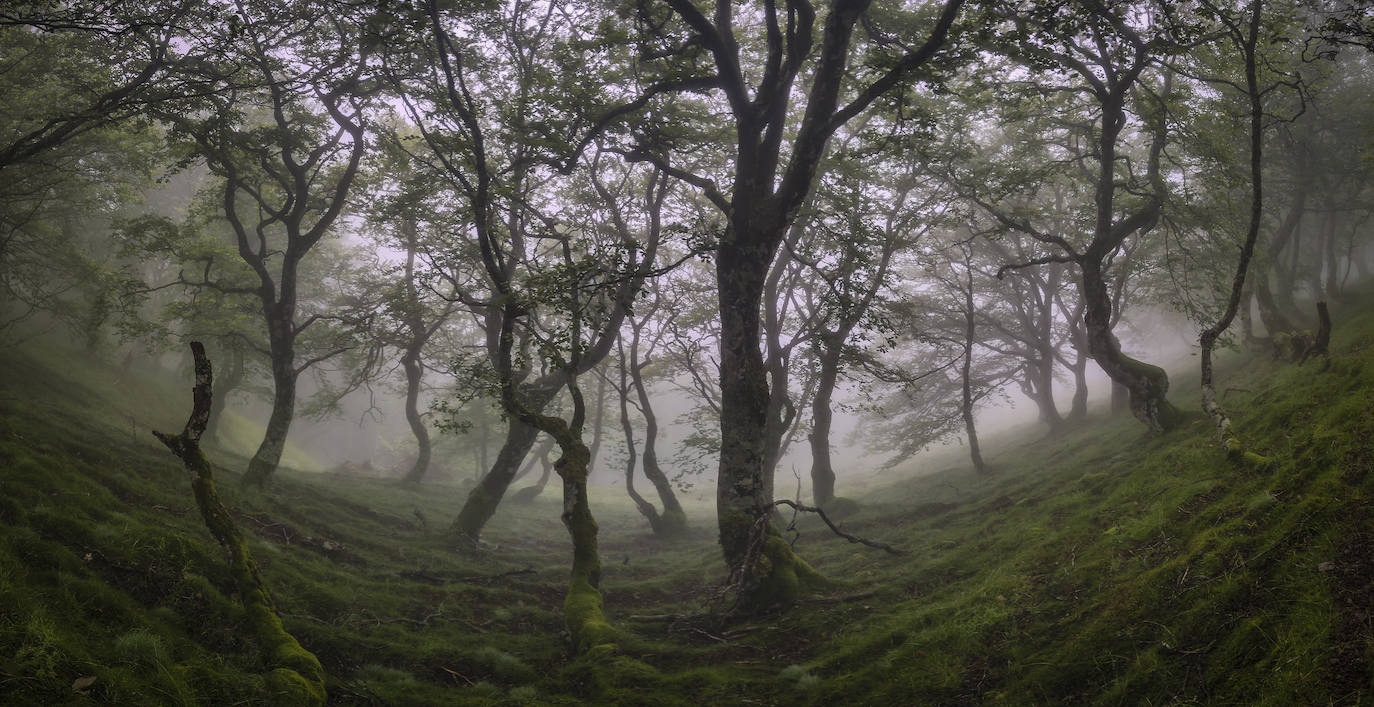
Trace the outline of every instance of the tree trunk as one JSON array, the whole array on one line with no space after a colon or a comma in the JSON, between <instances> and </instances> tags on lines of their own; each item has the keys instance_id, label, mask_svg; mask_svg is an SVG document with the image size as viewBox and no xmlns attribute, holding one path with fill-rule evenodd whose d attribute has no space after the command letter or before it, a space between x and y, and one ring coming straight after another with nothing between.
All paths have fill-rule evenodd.
<instances>
[{"instance_id":1,"label":"tree trunk","mask_svg":"<svg viewBox=\"0 0 1374 707\"><path fill-rule=\"evenodd\" d=\"M1325 276L1323 289L1324 295L1323 299L1339 302L1344 299L1341 288L1336 245L1338 240L1337 231L1337 212L1333 209L1328 215L1325 228L1324 249L1324 266Z\"/></svg>"},{"instance_id":2,"label":"tree trunk","mask_svg":"<svg viewBox=\"0 0 1374 707\"><path fill-rule=\"evenodd\" d=\"M591 453L582 439L585 403L574 379L570 379L567 386L572 398L574 410L571 424L561 418L533 412L518 400L512 385L506 383L502 392L502 403L512 418L549 435L558 443L561 455L553 467L563 481L563 510L561 517L573 543L573 560L569 585L564 605L565 620L575 651L580 654L602 646L615 645L615 634L605 619L599 586L601 571L598 546L598 527L591 512L587 490ZM503 327L499 363L503 368L503 376L509 380L511 326L508 321Z\"/></svg>"},{"instance_id":3,"label":"tree trunk","mask_svg":"<svg viewBox=\"0 0 1374 707\"><path fill-rule=\"evenodd\" d=\"M533 484L522 488L512 495L510 502L519 505L526 505L531 503L540 496L547 486L551 478L553 469L553 462L548 458L553 442L551 437L548 442L537 455L533 455L526 466L527 470L536 464L540 465L542 471L537 481Z\"/></svg>"},{"instance_id":4,"label":"tree trunk","mask_svg":"<svg viewBox=\"0 0 1374 707\"><path fill-rule=\"evenodd\" d=\"M1111 390L1110 409L1112 414L1118 414L1130 411L1130 391L1124 386L1113 381L1111 383Z\"/></svg>"},{"instance_id":5,"label":"tree trunk","mask_svg":"<svg viewBox=\"0 0 1374 707\"><path fill-rule=\"evenodd\" d=\"M1177 426L1181 420L1179 411L1166 399L1169 383L1167 375L1162 368L1136 360L1124 354L1110 326L1111 304L1107 286L1098 264L1087 260L1082 263L1083 293L1085 304L1084 324L1089 347L1094 359L1114 382L1126 388L1129 395L1129 407L1134 416L1155 432L1164 432Z\"/></svg>"},{"instance_id":6,"label":"tree trunk","mask_svg":"<svg viewBox=\"0 0 1374 707\"><path fill-rule=\"evenodd\" d=\"M275 325L270 330L273 381L274 385L273 405L262 443L250 461L242 481L245 485L261 488L265 486L278 467L293 418L298 374L294 367L294 340L293 325L288 316L284 321L280 318L274 318Z\"/></svg>"},{"instance_id":7,"label":"tree trunk","mask_svg":"<svg viewBox=\"0 0 1374 707\"><path fill-rule=\"evenodd\" d=\"M1255 335L1252 311L1253 288L1248 280L1243 291L1238 313L1242 332L1242 340L1246 350L1254 350L1259 341Z\"/></svg>"},{"instance_id":8,"label":"tree trunk","mask_svg":"<svg viewBox=\"0 0 1374 707\"><path fill-rule=\"evenodd\" d=\"M1056 434L1062 430L1064 419L1057 407L1054 398L1053 353L1043 354L1041 360L1032 364L1029 372L1033 377L1031 398L1037 406L1039 420L1047 425L1051 435Z\"/></svg>"},{"instance_id":9,"label":"tree trunk","mask_svg":"<svg viewBox=\"0 0 1374 707\"><path fill-rule=\"evenodd\" d=\"M427 428L418 408L418 401L423 373L423 369L419 360L419 350L413 349L407 351L400 360L406 375L407 389L404 409L406 418L417 444L417 455L414 465L404 478L404 482L411 485L419 485L427 472L431 457L431 443Z\"/></svg>"},{"instance_id":10,"label":"tree trunk","mask_svg":"<svg viewBox=\"0 0 1374 707\"><path fill-rule=\"evenodd\" d=\"M986 474L989 470L981 454L974 418L974 399L971 379L973 350L976 340L975 315L972 286L972 268L966 268L967 288L964 292L965 298L965 333L963 363L961 369L961 413L965 426L971 462L976 472Z\"/></svg>"},{"instance_id":11,"label":"tree trunk","mask_svg":"<svg viewBox=\"0 0 1374 707\"><path fill-rule=\"evenodd\" d=\"M622 396L621 413L628 453L626 472L626 489L639 510L649 522L654 534L666 537L681 535L687 528L686 516L666 475L660 467L656 457L657 422L642 374L644 365L638 359L638 331L636 331L628 362L622 356L621 381ZM630 386L633 386L645 424L645 436L642 457L644 474L654 487L663 508L662 513L634 490L635 450L627 399Z\"/></svg>"},{"instance_id":12,"label":"tree trunk","mask_svg":"<svg viewBox=\"0 0 1374 707\"><path fill-rule=\"evenodd\" d=\"M206 439L217 444L224 444L219 436L224 412L229 397L242 383L245 376L245 354L241 348L231 347L228 350L230 364L227 371L221 378L218 395L214 396L205 434Z\"/></svg>"},{"instance_id":13,"label":"tree trunk","mask_svg":"<svg viewBox=\"0 0 1374 707\"><path fill-rule=\"evenodd\" d=\"M1077 350L1074 362L1070 367L1074 380L1075 387L1070 409L1067 419L1075 422L1087 419L1087 406L1089 391L1086 373L1087 365L1087 357L1085 352Z\"/></svg>"},{"instance_id":14,"label":"tree trunk","mask_svg":"<svg viewBox=\"0 0 1374 707\"><path fill-rule=\"evenodd\" d=\"M452 533L475 543L484 527L494 514L535 440L538 430L513 416L509 418L507 436L491 468L471 491L451 528ZM554 396L555 391L527 389L526 406L542 410Z\"/></svg>"},{"instance_id":15,"label":"tree trunk","mask_svg":"<svg viewBox=\"0 0 1374 707\"><path fill-rule=\"evenodd\" d=\"M265 677L266 696L272 704L314 706L326 703L325 674L316 656L307 650L284 628L272 598L258 571L257 566L228 509L219 498L212 477L213 469L198 445L211 414L212 402L212 369L201 342L191 342L191 348L195 359L196 381L193 391L193 410L182 433L175 436L153 431L154 435L179 457L190 473L193 492L203 520L212 535L225 551L237 594L243 606L246 626L271 668Z\"/></svg>"},{"instance_id":16,"label":"tree trunk","mask_svg":"<svg viewBox=\"0 0 1374 707\"><path fill-rule=\"evenodd\" d=\"M766 229L749 222L761 216L750 209L745 199L735 199L735 224L719 246L716 262L720 324L721 448L717 486L717 511L720 545L739 592L738 600L743 611L793 602L805 587L821 582L819 575L797 556L770 524L771 497L766 477L768 414L770 407L768 376L760 349L760 309L763 286L774 247L781 237L768 239L756 231ZM750 233L753 238L740 238L740 233Z\"/></svg>"},{"instance_id":17,"label":"tree trunk","mask_svg":"<svg viewBox=\"0 0 1374 707\"><path fill-rule=\"evenodd\" d=\"M559 438L562 455L554 467L563 482L563 510L561 518L573 541L573 560L569 586L564 605L565 620L575 649L578 653L584 653L598 646L614 643L614 633L604 617L602 596L599 590L601 570L598 545L598 526L591 512L587 490L590 452L577 435L569 435L567 440Z\"/></svg>"},{"instance_id":18,"label":"tree trunk","mask_svg":"<svg viewBox=\"0 0 1374 707\"><path fill-rule=\"evenodd\" d=\"M812 402L812 429L810 440L812 455L811 475L814 501L817 506L824 508L832 505L836 498L834 490L836 477L832 463L830 437L833 416L831 402L838 375L840 352L839 344L829 331L821 336L823 350L820 362L821 366L816 390Z\"/></svg>"},{"instance_id":19,"label":"tree trunk","mask_svg":"<svg viewBox=\"0 0 1374 707\"><path fill-rule=\"evenodd\" d=\"M1200 334L1200 373L1201 405L1216 426L1218 439L1230 459L1251 466L1261 467L1269 464L1268 460L1247 450L1232 433L1231 420L1220 403L1213 381L1213 353L1215 345L1234 319L1244 300L1246 279L1263 217L1263 179L1262 158L1263 136L1263 104L1257 78L1257 46L1263 0L1252 0L1248 32L1232 34L1232 39L1246 60L1247 95L1250 105L1249 118L1251 202L1247 231L1227 298L1227 305L1220 318Z\"/></svg>"},{"instance_id":20,"label":"tree trunk","mask_svg":"<svg viewBox=\"0 0 1374 707\"><path fill-rule=\"evenodd\" d=\"M629 412L626 368L630 365L624 360L622 351L621 368L621 385L620 418L626 446L625 485L626 491L639 511L649 523L655 534L659 533L661 520L656 507L637 492L634 486L634 473L638 463L637 449L635 445L632 422Z\"/></svg>"},{"instance_id":21,"label":"tree trunk","mask_svg":"<svg viewBox=\"0 0 1374 707\"><path fill-rule=\"evenodd\" d=\"M1260 271L1254 279L1254 293L1261 323L1265 327L1267 336L1272 339L1281 334L1288 334L1295 330L1294 326L1284 313L1280 311L1271 291L1267 273Z\"/></svg>"}]
</instances>

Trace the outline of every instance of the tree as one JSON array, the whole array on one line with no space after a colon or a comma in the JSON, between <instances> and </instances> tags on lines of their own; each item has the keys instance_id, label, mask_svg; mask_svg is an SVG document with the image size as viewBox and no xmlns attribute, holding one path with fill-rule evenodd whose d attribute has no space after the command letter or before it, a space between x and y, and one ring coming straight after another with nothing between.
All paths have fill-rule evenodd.
<instances>
[{"instance_id":1,"label":"tree","mask_svg":"<svg viewBox=\"0 0 1374 707\"><path fill-rule=\"evenodd\" d=\"M215 539L225 550L236 591L245 611L247 627L263 652L271 669L265 680L267 692L274 703L312 706L326 704L325 671L315 655L301 646L297 639L284 629L273 599L261 577L248 545L238 530L230 511L220 499L213 482L213 468L198 445L211 413L211 402L213 395L213 375L211 365L201 342L191 342L195 371L192 411L181 433L174 435L153 431L154 435L178 457L191 475L191 484L201 516Z\"/></svg>"},{"instance_id":2,"label":"tree","mask_svg":"<svg viewBox=\"0 0 1374 707\"><path fill-rule=\"evenodd\" d=\"M302 6L287 14L261 4L241 4L236 11L206 29L207 35L187 38L189 54L199 60L184 65L185 81L204 87L190 104L159 112L158 117L173 126L173 134L190 153L205 160L222 183L222 209L235 235L238 255L254 272L257 282L249 288L214 281L208 266L196 286L256 296L267 331L274 389L273 407L263 440L249 463L243 482L260 487L266 484L278 465L295 410L297 380L305 369L347 348L343 347L300 362L296 354L297 338L320 319L319 313L297 322L300 266L307 255L329 232L342 212L366 150L365 130L367 105L372 89L364 82L366 67L355 18L328 14L335 8ZM227 31L233 42L223 45L219 33ZM243 105L261 107L244 112Z\"/></svg>"},{"instance_id":3,"label":"tree","mask_svg":"<svg viewBox=\"0 0 1374 707\"><path fill-rule=\"evenodd\" d=\"M768 272L780 245L812 189L827 143L838 129L923 68L940 52L962 4L961 0L944 2L925 42L884 61L886 67L861 83L852 77L854 29L870 2L835 0L820 13L808 2L788 2L782 10L769 1L755 10L761 37L757 47L738 42L734 3L720 0L710 18L691 0L664 0L665 9L644 5L644 25L664 29L662 36L649 38L667 56L676 47L696 48L694 81L682 83L681 90L718 89L727 104L724 119L734 135L734 163L729 186L723 190L710 177L675 168L662 146L644 145L635 154L696 188L720 210L727 223L716 250L716 283L720 322L721 452L717 486L717 511L721 545L727 565L741 588L741 607L750 609L792 601L804 587L815 586L821 577L795 555L767 520L772 504L767 464L770 395L762 352L760 318ZM818 44L815 29L819 17L823 18ZM809 86L798 91L797 80L809 80ZM841 105L842 88L852 99Z\"/></svg>"},{"instance_id":4,"label":"tree","mask_svg":"<svg viewBox=\"0 0 1374 707\"><path fill-rule=\"evenodd\" d=\"M1093 162L1090 238L1083 244L981 199L980 203L999 221L1057 249L1057 254L1016 265L1027 266L1055 262L1073 263L1079 268L1085 339L1092 357L1114 382L1129 390L1131 412L1153 431L1165 431L1179 424L1181 414L1167 399L1168 377L1163 369L1125 355L1114 332L1109 265L1129 238L1146 235L1158 224L1168 188L1160 165L1167 136L1166 105L1172 85L1172 74L1165 70L1154 87L1145 80L1158 55L1174 45L1167 8L1147 12L1147 6L1125 3L1109 6L1093 2L1030 6L1026 11L1001 18L1002 49L1031 71L1046 72L1056 80L1077 80L1069 89L1070 95L1085 100L1067 103L1072 114L1062 121L1065 130L1078 131L1090 145L1083 156ZM1133 135L1127 127L1133 125L1148 142L1143 148L1144 173L1136 170L1122 139ZM1045 93L1059 98L1064 92L1047 83ZM1079 116L1090 111L1091 121L1084 124Z\"/></svg>"},{"instance_id":5,"label":"tree","mask_svg":"<svg viewBox=\"0 0 1374 707\"><path fill-rule=\"evenodd\" d=\"M836 497L831 447L834 395L844 368L854 362L854 347L858 342L893 333L889 324L873 314L874 306L890 283L890 273L896 251L912 249L933 223L938 191L917 192L921 185L914 165L894 169L891 164L860 166L858 160L865 156L837 154L834 166L820 186L816 205L825 211L817 216L810 230L818 236L814 241L792 247L806 252L796 256L817 280L818 313L810 343L814 348L818 371L811 407L810 443L812 494L817 506L833 511L854 506L854 502Z\"/></svg>"},{"instance_id":6,"label":"tree","mask_svg":"<svg viewBox=\"0 0 1374 707\"><path fill-rule=\"evenodd\" d=\"M655 283L649 288L650 299L639 315L627 317L631 334L627 342L623 334L618 343L618 391L621 421L627 451L625 486L627 492L656 535L671 537L681 535L687 529L687 518L667 476L659 464L657 452L658 420L645 379L645 370L653 364L653 358L672 330L662 322L653 323L660 317L672 320L678 315L669 302L666 308L664 291ZM636 409L644 421L642 467L644 476L653 486L662 508L661 512L634 489L634 477L637 463L633 424L630 413L631 406Z\"/></svg>"}]
</instances>

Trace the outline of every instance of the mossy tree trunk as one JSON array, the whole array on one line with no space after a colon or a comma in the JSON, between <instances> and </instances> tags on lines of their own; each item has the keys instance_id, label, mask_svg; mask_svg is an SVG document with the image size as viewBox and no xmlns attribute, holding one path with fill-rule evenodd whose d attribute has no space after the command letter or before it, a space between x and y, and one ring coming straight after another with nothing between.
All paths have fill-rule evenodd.
<instances>
[{"instance_id":1,"label":"mossy tree trunk","mask_svg":"<svg viewBox=\"0 0 1374 707\"><path fill-rule=\"evenodd\" d=\"M192 487L200 513L210 532L225 551L237 593L244 607L248 631L261 648L269 671L265 677L268 701L274 705L311 707L326 703L325 677L323 669L317 658L285 630L270 594L260 575L246 543L240 534L229 510L219 498L213 481L212 468L199 446L212 406L212 369L201 342L192 342L191 347L195 361L196 382L193 388L193 409L185 428L177 435L153 432L183 463L190 474Z\"/></svg>"},{"instance_id":2,"label":"mossy tree trunk","mask_svg":"<svg viewBox=\"0 0 1374 707\"><path fill-rule=\"evenodd\" d=\"M723 191L710 178L674 167L665 156L646 153L641 156L698 188L727 220L716 250L716 282L720 328L721 446L717 484L717 517L723 554L739 589L739 608L749 610L789 603L819 578L771 527L769 411L781 402L770 397L769 374L760 349L762 332L760 312L769 269L790 226L813 189L823 154L836 131L938 56L963 0L947 0L925 41L892 59L891 68L866 85L850 85L851 40L858 20L868 10L869 1L827 3L823 11L804 3L784 13L765 12L757 39L770 58L756 84L747 78L735 21L726 3L709 16L690 0L669 0L668 5L691 39L709 57L708 74L692 90L705 86L721 92L729 109L729 127L735 136L733 173L729 187ZM796 85L802 76L809 78L808 87ZM818 36L816 24L818 17L824 20Z\"/></svg>"},{"instance_id":3,"label":"mossy tree trunk","mask_svg":"<svg viewBox=\"0 0 1374 707\"><path fill-rule=\"evenodd\" d=\"M1245 85L1249 106L1249 130L1251 201L1248 226L1227 299L1227 305L1220 318L1200 334L1201 405L1216 426L1218 439L1230 459L1252 466L1267 465L1267 460L1247 450L1233 434L1231 420L1221 405L1213 381L1213 353L1216 342L1231 324L1241 304L1250 263L1253 256L1263 216L1263 102L1257 76L1259 34L1262 15L1263 0L1251 0L1250 18L1244 25L1226 16L1221 16L1232 42L1244 58Z\"/></svg>"}]
</instances>

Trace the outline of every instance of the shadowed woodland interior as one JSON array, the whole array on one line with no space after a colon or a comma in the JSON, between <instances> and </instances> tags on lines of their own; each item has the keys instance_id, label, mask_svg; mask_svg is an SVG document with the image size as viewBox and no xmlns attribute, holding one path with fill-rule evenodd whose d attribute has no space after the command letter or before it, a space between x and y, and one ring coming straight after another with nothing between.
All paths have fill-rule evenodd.
<instances>
[{"instance_id":1,"label":"shadowed woodland interior","mask_svg":"<svg viewBox=\"0 0 1374 707\"><path fill-rule=\"evenodd\" d=\"M1358 1L765 1L295 3L71 0L0 7L0 704L815 704L1364 704L1374 698L1374 544L1370 439L1374 439L1374 20Z\"/></svg>"}]
</instances>

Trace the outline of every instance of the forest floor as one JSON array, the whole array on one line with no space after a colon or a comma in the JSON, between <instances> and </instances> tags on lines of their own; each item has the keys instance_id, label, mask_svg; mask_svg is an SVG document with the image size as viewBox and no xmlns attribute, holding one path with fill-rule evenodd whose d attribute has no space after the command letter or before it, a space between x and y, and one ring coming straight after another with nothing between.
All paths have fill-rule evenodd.
<instances>
[{"instance_id":1,"label":"forest floor","mask_svg":"<svg viewBox=\"0 0 1374 707\"><path fill-rule=\"evenodd\" d=\"M828 591L775 614L721 622L716 588L725 580L708 507L693 509L694 532L677 542L657 541L629 503L604 490L593 499L601 530L605 608L619 635L619 652L573 658L560 615L572 547L559 521L555 485L532 506L501 508L479 550L457 550L444 533L462 500L456 487L440 485L413 491L388 481L334 474L284 472L268 494L244 492L236 482L242 460L215 455L222 492L247 536L288 628L327 669L330 703L394 705L484 704L813 705L1111 704L1374 705L1374 311L1337 309L1331 359L1303 365L1234 355L1219 380L1240 437L1274 463L1266 470L1245 470L1228 462L1200 413L1183 430L1152 437L1130 418L1098 416L1056 437L1002 443L989 476L958 465L912 477L872 476L844 490L862 505L843 529L903 549L900 557L835 538L813 517L798 518L795 549L835 583ZM189 383L142 379L50 345L0 351L0 704L255 704L261 701L263 657L238 628L244 622L223 557L196 511L185 471L147 429L180 430L189 406ZM1196 375L1177 371L1172 399L1195 409Z\"/></svg>"}]
</instances>

